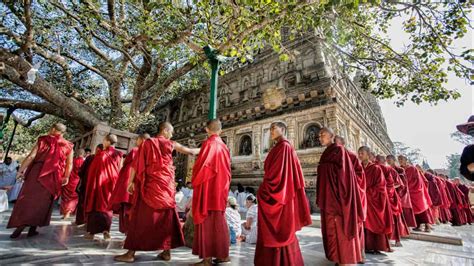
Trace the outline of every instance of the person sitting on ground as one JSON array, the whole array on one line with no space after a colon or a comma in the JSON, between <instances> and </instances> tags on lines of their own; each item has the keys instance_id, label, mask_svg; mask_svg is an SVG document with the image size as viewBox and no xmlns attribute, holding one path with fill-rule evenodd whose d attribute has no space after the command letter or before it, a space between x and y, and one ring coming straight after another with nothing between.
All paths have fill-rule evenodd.
<instances>
[{"instance_id":1,"label":"person sitting on ground","mask_svg":"<svg viewBox=\"0 0 474 266\"><path fill-rule=\"evenodd\" d=\"M232 244L236 244L238 238L240 237L241 233L241 217L238 211L239 207L237 203L237 201L235 197L228 197L227 207L225 212L227 223L229 227L230 237L230 243Z\"/></svg>"},{"instance_id":2,"label":"person sitting on ground","mask_svg":"<svg viewBox=\"0 0 474 266\"><path fill-rule=\"evenodd\" d=\"M237 190L233 192L237 201L237 205L239 206L239 212L241 216L241 217L245 217L245 213L247 212L246 203L246 199L248 195L245 191L245 189L241 183L238 183L237 186Z\"/></svg>"},{"instance_id":3,"label":"person sitting on ground","mask_svg":"<svg viewBox=\"0 0 474 266\"><path fill-rule=\"evenodd\" d=\"M246 202L246 206L248 210L246 216L246 220L242 225L242 235L241 239L247 243L251 244L255 244L257 240L257 226L258 212L257 199L253 194L249 194L247 197Z\"/></svg>"}]
</instances>

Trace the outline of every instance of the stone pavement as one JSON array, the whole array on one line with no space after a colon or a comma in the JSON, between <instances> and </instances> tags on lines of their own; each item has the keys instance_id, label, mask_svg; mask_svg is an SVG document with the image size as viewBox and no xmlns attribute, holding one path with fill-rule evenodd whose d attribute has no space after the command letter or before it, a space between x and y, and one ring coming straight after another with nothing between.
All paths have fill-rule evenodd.
<instances>
[{"instance_id":1,"label":"stone pavement","mask_svg":"<svg viewBox=\"0 0 474 266\"><path fill-rule=\"evenodd\" d=\"M112 229L112 239L109 243L102 239L102 235L97 235L94 241L83 240L84 230L71 225L71 221L61 221L57 210L54 210L51 226L38 229L41 235L31 238L26 238L26 232L16 240L11 240L9 236L13 230L5 228L10 215L10 211L0 213L0 265L11 264L88 264L105 265L114 263L113 256L124 252L121 248L121 243L124 237L118 230L118 221L115 217ZM436 226L433 234L456 236L462 237L465 245L459 246L412 240L404 240L402 248L394 248L396 252L380 255L367 255L367 264L374 265L384 265L388 264L401 265L474 265L474 226L453 227L445 225ZM297 234L306 265L334 265L325 259L320 230L319 228L307 227ZM187 265L200 261L196 256L192 255L190 248L180 248L172 251L172 260L168 263L155 260L156 255L152 252L138 252L135 264L182 265ZM255 246L244 243L231 246L231 253L232 265L253 265L253 257Z\"/></svg>"}]
</instances>

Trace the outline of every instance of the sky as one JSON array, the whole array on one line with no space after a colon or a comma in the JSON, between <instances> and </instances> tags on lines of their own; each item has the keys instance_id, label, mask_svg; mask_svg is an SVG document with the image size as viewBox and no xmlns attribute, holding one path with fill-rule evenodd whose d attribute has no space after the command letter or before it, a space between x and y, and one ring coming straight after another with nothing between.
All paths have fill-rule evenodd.
<instances>
[{"instance_id":1,"label":"sky","mask_svg":"<svg viewBox=\"0 0 474 266\"><path fill-rule=\"evenodd\" d=\"M429 164L431 168L446 168L446 156L450 154L462 153L463 145L451 139L450 134L456 131L456 125L461 124L466 122L470 115L474 114L474 103L473 86L467 83L465 80L458 78L453 74L449 74L447 88L456 88L462 96L456 100L451 100L447 102L441 102L434 106L429 104L424 103L419 105L409 102L402 107L398 107L394 104L394 100L381 100L380 104L387 125L388 133L392 141L398 141L403 143L412 148L419 148L422 154ZM397 18L392 24L388 32L391 37L391 44L395 47L402 47L408 39L400 27L402 20ZM473 35L471 29L468 34L462 39L458 40L453 44L457 47L473 47Z\"/></svg>"}]
</instances>

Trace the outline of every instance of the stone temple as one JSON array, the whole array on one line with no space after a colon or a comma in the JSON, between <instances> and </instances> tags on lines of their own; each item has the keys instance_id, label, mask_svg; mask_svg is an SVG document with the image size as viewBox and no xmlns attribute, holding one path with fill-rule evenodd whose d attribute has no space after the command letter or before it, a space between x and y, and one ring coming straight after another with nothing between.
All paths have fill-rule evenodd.
<instances>
[{"instance_id":1,"label":"stone temple","mask_svg":"<svg viewBox=\"0 0 474 266\"><path fill-rule=\"evenodd\" d=\"M224 130L222 136L230 150L232 158L232 185L239 183L257 188L263 178L263 164L271 145L269 130L270 124L275 121L284 122L287 128L287 137L296 149L304 171L308 196L314 211L316 167L323 150L318 140L319 129L324 126L333 128L336 133L344 137L348 148L355 151L361 145L368 145L378 154L391 154L392 146L381 111L376 99L371 95L363 91L351 80L339 71L333 57L323 50L321 43L314 37L306 37L295 41L287 42L285 47L296 54L290 61L280 61L278 55L268 49L258 54L253 62L232 71L219 78L218 101L218 116L223 123ZM206 136L204 129L207 120L209 92L209 87L200 91L194 91L180 98L174 99L157 107L155 115L158 121L170 121L175 127L175 140L188 146L199 146ZM177 155L175 160L176 168L176 179L191 179L192 157Z\"/></svg>"}]
</instances>

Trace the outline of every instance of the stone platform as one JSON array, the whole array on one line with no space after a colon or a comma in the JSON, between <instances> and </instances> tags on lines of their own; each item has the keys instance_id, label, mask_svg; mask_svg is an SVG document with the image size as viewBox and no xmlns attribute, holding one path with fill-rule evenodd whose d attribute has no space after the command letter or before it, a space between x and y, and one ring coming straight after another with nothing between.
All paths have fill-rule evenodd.
<instances>
[{"instance_id":1,"label":"stone platform","mask_svg":"<svg viewBox=\"0 0 474 266\"><path fill-rule=\"evenodd\" d=\"M71 220L67 221L60 220L59 212L54 210L51 226L38 229L41 235L31 238L26 238L26 231L18 240L11 240L9 236L13 230L5 229L11 211L0 213L0 265L23 264L88 264L103 265L114 264L113 256L122 253L121 244L125 236L118 232L118 220L114 218L111 235L112 241L104 241L101 235L97 235L94 241L84 240L84 230L71 225ZM434 235L449 235L463 238L463 246L449 245L408 239L403 241L403 248L394 248L396 252L379 255L368 255L366 264L377 265L474 265L474 226L453 227L445 225L435 226ZM306 265L334 265L325 259L320 229L312 227L307 227L297 234ZM138 252L135 264L182 265L189 265L200 260L192 254L190 248L180 248L172 251L172 260L168 263L155 260L156 255L152 252ZM231 247L231 265L253 265L255 246L244 243L240 243Z\"/></svg>"}]
</instances>

